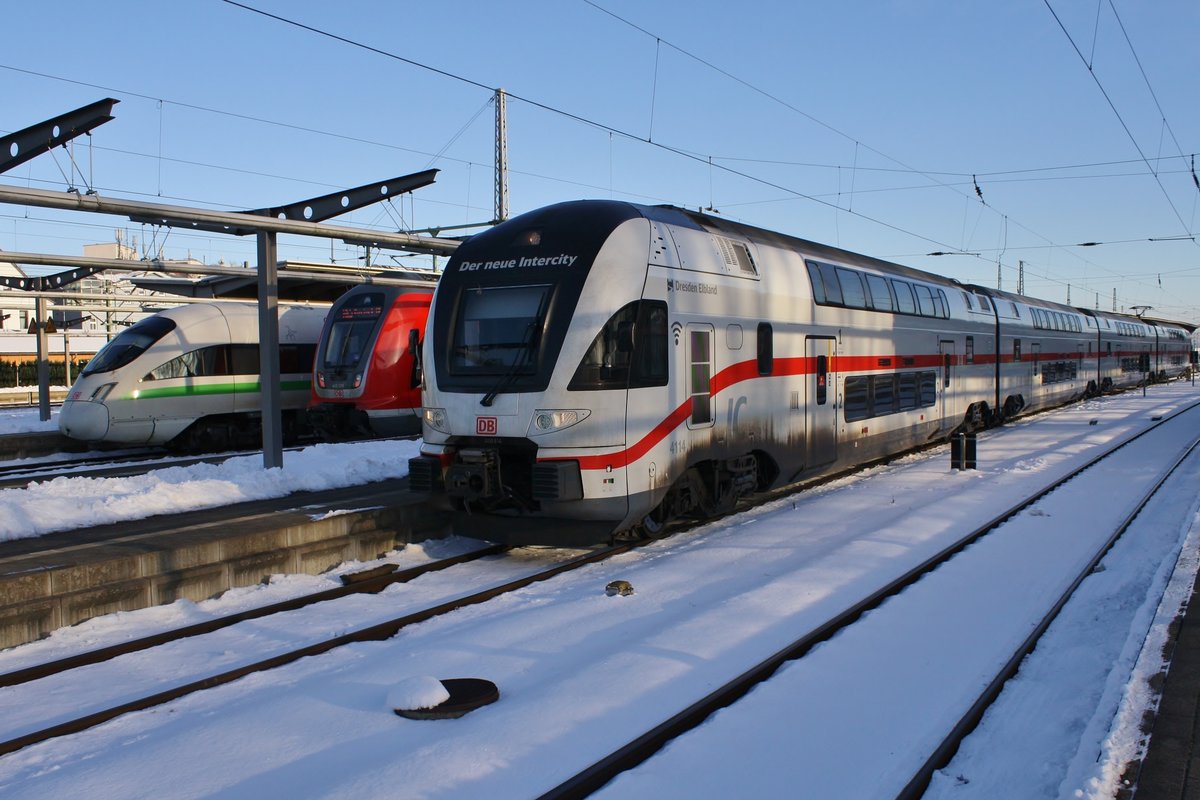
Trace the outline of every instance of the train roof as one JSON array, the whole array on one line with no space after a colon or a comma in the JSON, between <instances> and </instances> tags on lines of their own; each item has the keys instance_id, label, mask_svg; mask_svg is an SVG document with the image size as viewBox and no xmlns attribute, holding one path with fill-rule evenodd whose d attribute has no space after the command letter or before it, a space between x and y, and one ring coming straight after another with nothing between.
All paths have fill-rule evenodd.
<instances>
[{"instance_id":1,"label":"train roof","mask_svg":"<svg viewBox=\"0 0 1200 800\"><path fill-rule=\"evenodd\" d=\"M959 287L962 283L949 277L821 243L670 205L644 206L633 204L649 219L683 225L699 229L737 235L755 242L788 249L801 249L820 259L832 261L848 266L865 267L921 281Z\"/></svg>"}]
</instances>

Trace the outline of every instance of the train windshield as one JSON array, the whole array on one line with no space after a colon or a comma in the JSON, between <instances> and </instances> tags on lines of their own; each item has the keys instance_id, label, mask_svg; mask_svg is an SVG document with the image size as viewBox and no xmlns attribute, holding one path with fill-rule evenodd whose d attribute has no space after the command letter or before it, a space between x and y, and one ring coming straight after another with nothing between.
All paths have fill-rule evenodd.
<instances>
[{"instance_id":1,"label":"train windshield","mask_svg":"<svg viewBox=\"0 0 1200 800\"><path fill-rule=\"evenodd\" d=\"M96 355L81 372L82 376L112 371L129 364L176 327L176 323L167 317L153 316L144 319L122 332L102 347Z\"/></svg>"},{"instance_id":2,"label":"train windshield","mask_svg":"<svg viewBox=\"0 0 1200 800\"><path fill-rule=\"evenodd\" d=\"M535 352L539 343L551 289L550 285L475 287L464 291L453 332L450 365L451 372L456 374L497 375L536 371Z\"/></svg>"},{"instance_id":3,"label":"train windshield","mask_svg":"<svg viewBox=\"0 0 1200 800\"><path fill-rule=\"evenodd\" d=\"M332 369L356 367L369 350L379 319L383 315L384 297L383 292L370 292L356 297L345 305L338 309L322 351L322 359L325 367Z\"/></svg>"}]
</instances>

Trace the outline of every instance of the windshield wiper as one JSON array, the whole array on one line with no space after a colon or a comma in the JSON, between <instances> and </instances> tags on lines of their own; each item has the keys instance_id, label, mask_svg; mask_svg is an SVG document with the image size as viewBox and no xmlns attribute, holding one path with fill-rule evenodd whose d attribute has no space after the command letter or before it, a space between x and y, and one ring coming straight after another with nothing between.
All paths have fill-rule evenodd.
<instances>
[{"instance_id":1,"label":"windshield wiper","mask_svg":"<svg viewBox=\"0 0 1200 800\"><path fill-rule=\"evenodd\" d=\"M523 338L522 349L513 360L509 368L493 388L486 393L480 402L481 406L490 407L498 394L515 380L519 370L525 366L532 358L533 351L540 340L540 334L544 325L544 319L545 309L550 292L546 291L539 304L535 317L530 323Z\"/></svg>"}]
</instances>

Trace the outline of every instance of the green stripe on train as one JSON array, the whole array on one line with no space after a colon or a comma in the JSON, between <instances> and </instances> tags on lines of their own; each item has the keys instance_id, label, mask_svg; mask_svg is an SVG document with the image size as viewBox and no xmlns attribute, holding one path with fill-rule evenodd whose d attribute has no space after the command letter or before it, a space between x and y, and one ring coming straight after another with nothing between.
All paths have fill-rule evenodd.
<instances>
[{"instance_id":1,"label":"green stripe on train","mask_svg":"<svg viewBox=\"0 0 1200 800\"><path fill-rule=\"evenodd\" d=\"M260 382L256 382L199 384L169 387L157 387L138 390L134 399L155 399L171 397L206 396L230 394L260 393ZM311 381L300 380L296 381L283 381L280 385L281 391L311 391Z\"/></svg>"}]
</instances>

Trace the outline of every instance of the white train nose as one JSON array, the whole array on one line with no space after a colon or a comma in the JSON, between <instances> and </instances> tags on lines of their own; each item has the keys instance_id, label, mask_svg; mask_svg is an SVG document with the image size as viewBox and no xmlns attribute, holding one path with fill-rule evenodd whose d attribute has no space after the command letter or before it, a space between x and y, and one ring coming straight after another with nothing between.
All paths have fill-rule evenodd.
<instances>
[{"instance_id":1,"label":"white train nose","mask_svg":"<svg viewBox=\"0 0 1200 800\"><path fill-rule=\"evenodd\" d=\"M109 410L104 404L84 401L65 401L59 413L59 429L62 434L78 440L93 441L102 440L107 435L109 427Z\"/></svg>"}]
</instances>

